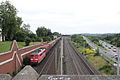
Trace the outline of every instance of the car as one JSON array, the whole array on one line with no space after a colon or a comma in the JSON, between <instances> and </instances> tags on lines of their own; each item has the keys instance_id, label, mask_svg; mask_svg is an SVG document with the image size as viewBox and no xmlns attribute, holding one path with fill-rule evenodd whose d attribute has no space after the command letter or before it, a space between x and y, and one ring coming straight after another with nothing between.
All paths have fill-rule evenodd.
<instances>
[{"instance_id":1,"label":"car","mask_svg":"<svg viewBox=\"0 0 120 80\"><path fill-rule=\"evenodd\" d=\"M107 47L107 45L104 46Z\"/></svg>"},{"instance_id":2,"label":"car","mask_svg":"<svg viewBox=\"0 0 120 80\"><path fill-rule=\"evenodd\" d=\"M111 47L113 47L112 45Z\"/></svg>"},{"instance_id":3,"label":"car","mask_svg":"<svg viewBox=\"0 0 120 80\"><path fill-rule=\"evenodd\" d=\"M114 52L117 52L117 50L115 49L111 50Z\"/></svg>"}]
</instances>

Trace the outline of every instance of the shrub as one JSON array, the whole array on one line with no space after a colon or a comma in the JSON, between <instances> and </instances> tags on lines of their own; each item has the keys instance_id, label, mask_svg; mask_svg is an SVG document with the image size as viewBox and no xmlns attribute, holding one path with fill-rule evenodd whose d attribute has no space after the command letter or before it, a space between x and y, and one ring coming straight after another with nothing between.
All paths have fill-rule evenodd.
<instances>
[{"instance_id":1,"label":"shrub","mask_svg":"<svg viewBox=\"0 0 120 80\"><path fill-rule=\"evenodd\" d=\"M30 65L30 60L29 56L25 56L27 57L23 58L23 65Z\"/></svg>"},{"instance_id":2,"label":"shrub","mask_svg":"<svg viewBox=\"0 0 120 80\"><path fill-rule=\"evenodd\" d=\"M25 40L25 45L28 46L29 46L29 45L31 41L31 40L28 36Z\"/></svg>"},{"instance_id":3,"label":"shrub","mask_svg":"<svg viewBox=\"0 0 120 80\"><path fill-rule=\"evenodd\" d=\"M112 67L112 65L111 64L107 64L103 66L104 67L99 68L99 70L104 72L105 74L109 74L114 75L115 73L116 72L111 69Z\"/></svg>"},{"instance_id":4,"label":"shrub","mask_svg":"<svg viewBox=\"0 0 120 80\"><path fill-rule=\"evenodd\" d=\"M46 42L47 41L51 41L52 40L51 37L47 36L45 37L43 37L43 41Z\"/></svg>"},{"instance_id":5,"label":"shrub","mask_svg":"<svg viewBox=\"0 0 120 80\"><path fill-rule=\"evenodd\" d=\"M41 37L37 37L37 41L42 42L43 40Z\"/></svg>"},{"instance_id":6,"label":"shrub","mask_svg":"<svg viewBox=\"0 0 120 80\"><path fill-rule=\"evenodd\" d=\"M99 49L97 49L95 55L93 56L100 56Z\"/></svg>"}]
</instances>

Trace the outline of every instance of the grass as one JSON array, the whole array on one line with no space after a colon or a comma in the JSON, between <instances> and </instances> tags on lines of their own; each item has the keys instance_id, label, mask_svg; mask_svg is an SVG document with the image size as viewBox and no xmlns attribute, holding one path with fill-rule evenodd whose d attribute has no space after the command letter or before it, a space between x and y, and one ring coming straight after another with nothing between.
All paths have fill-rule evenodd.
<instances>
[{"instance_id":1,"label":"grass","mask_svg":"<svg viewBox=\"0 0 120 80\"><path fill-rule=\"evenodd\" d=\"M104 56L95 56L96 53L96 51L93 51L92 49L89 48L85 48L85 47L81 46L78 43L72 42L76 47L78 49L78 51L83 52L83 55L88 59L89 62L93 65L95 68L101 72L101 74L105 74L105 75L112 75L115 74L115 71L113 71L111 68L112 65L110 63L108 63L108 61L109 59L107 57L104 57ZM111 61L112 64L114 63ZM103 59L103 57L105 58ZM107 59L105 60L105 59ZM108 60L106 61L106 60Z\"/></svg>"},{"instance_id":2,"label":"grass","mask_svg":"<svg viewBox=\"0 0 120 80\"><path fill-rule=\"evenodd\" d=\"M0 53L5 52L10 50L10 47L12 42L11 41L8 41L4 42L0 42Z\"/></svg>"},{"instance_id":3,"label":"grass","mask_svg":"<svg viewBox=\"0 0 120 80\"><path fill-rule=\"evenodd\" d=\"M95 53L91 54L85 53L87 54L86 57L93 66L96 67L97 71L98 69L104 76L104 74L109 75L113 75L115 72L111 69L112 67L112 65L107 62L107 61L102 58L102 56L95 56ZM105 67L108 66L110 67Z\"/></svg>"},{"instance_id":4,"label":"grass","mask_svg":"<svg viewBox=\"0 0 120 80\"><path fill-rule=\"evenodd\" d=\"M90 55L86 55L86 57L98 70L100 68L106 64L108 63L99 56L94 56L94 54L88 54Z\"/></svg>"},{"instance_id":5,"label":"grass","mask_svg":"<svg viewBox=\"0 0 120 80\"><path fill-rule=\"evenodd\" d=\"M18 47L21 48L25 47L25 42L16 42L18 43ZM31 42L30 45L40 44L40 42Z\"/></svg>"},{"instance_id":6,"label":"grass","mask_svg":"<svg viewBox=\"0 0 120 80\"><path fill-rule=\"evenodd\" d=\"M114 62L107 57L105 56L101 56L111 64L114 65L116 63Z\"/></svg>"},{"instance_id":7,"label":"grass","mask_svg":"<svg viewBox=\"0 0 120 80\"><path fill-rule=\"evenodd\" d=\"M12 41L6 41L4 42L0 42L0 53L5 52L10 50L11 45ZM19 48L21 48L25 47L25 42L17 42ZM30 45L33 45L41 43L42 42L31 42Z\"/></svg>"}]
</instances>

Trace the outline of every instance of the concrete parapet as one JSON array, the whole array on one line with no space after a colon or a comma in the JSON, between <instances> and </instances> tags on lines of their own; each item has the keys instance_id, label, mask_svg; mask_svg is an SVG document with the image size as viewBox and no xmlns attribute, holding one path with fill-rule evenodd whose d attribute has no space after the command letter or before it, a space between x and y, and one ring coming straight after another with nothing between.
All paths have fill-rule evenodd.
<instances>
[{"instance_id":1,"label":"concrete parapet","mask_svg":"<svg viewBox=\"0 0 120 80\"><path fill-rule=\"evenodd\" d=\"M39 76L37 72L30 66L27 66L23 68L12 80L37 80L37 79Z\"/></svg>"},{"instance_id":2,"label":"concrete parapet","mask_svg":"<svg viewBox=\"0 0 120 80\"><path fill-rule=\"evenodd\" d=\"M11 80L13 78L8 74L0 74L0 80Z\"/></svg>"}]
</instances>

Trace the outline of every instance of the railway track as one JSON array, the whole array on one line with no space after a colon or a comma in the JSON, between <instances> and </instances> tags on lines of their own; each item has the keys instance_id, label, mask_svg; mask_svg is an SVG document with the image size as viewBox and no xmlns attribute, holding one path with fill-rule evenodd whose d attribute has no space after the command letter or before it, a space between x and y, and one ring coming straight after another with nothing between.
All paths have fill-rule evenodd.
<instances>
[{"instance_id":1,"label":"railway track","mask_svg":"<svg viewBox=\"0 0 120 80\"><path fill-rule=\"evenodd\" d=\"M64 55L63 62L63 75L97 75L95 74L99 75L100 74L94 67L90 65L86 59L82 56L70 42L68 39L64 38L63 43L64 44L63 47L64 47L63 52L63 57ZM44 75L59 75L61 73L60 70L61 72L60 67L60 48L61 50L60 45L60 41L52 48L51 49L47 55L43 60L43 61L36 66L33 66L33 67L39 74L39 76Z\"/></svg>"},{"instance_id":2,"label":"railway track","mask_svg":"<svg viewBox=\"0 0 120 80\"><path fill-rule=\"evenodd\" d=\"M56 46L53 46L49 52L48 52L46 57L42 60L42 62L35 66L32 67L39 73L39 76L44 75L54 75L59 74L59 67L60 53L59 55L60 51L60 40L59 42L54 45Z\"/></svg>"},{"instance_id":3,"label":"railway track","mask_svg":"<svg viewBox=\"0 0 120 80\"><path fill-rule=\"evenodd\" d=\"M79 53L73 45L74 44L71 44L69 40L65 38L64 39L64 58L65 56L64 61L64 74L69 75L99 75L100 73L92 66L91 65L83 56Z\"/></svg>"}]
</instances>

